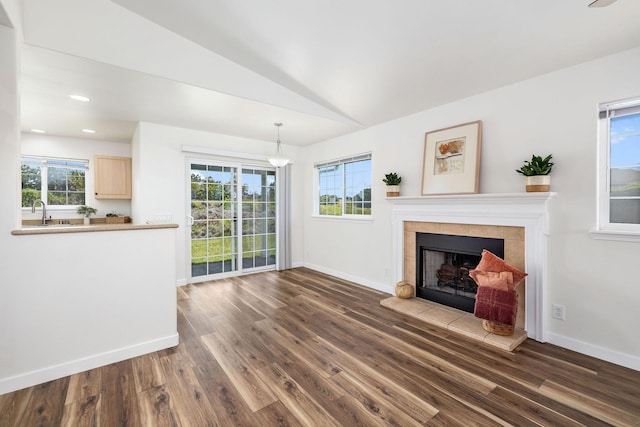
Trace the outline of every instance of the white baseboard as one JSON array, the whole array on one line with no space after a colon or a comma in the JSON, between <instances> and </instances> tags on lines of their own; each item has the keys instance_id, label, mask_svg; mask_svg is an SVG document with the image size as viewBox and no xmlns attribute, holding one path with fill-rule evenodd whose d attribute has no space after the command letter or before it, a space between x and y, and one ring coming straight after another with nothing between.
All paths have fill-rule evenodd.
<instances>
[{"instance_id":1,"label":"white baseboard","mask_svg":"<svg viewBox=\"0 0 640 427\"><path fill-rule=\"evenodd\" d=\"M330 275L362 285L379 291L388 293L393 294L393 287L389 285L376 282L363 278L356 276L350 275L343 272L317 265L308 263L304 263L304 267Z\"/></svg>"},{"instance_id":2,"label":"white baseboard","mask_svg":"<svg viewBox=\"0 0 640 427\"><path fill-rule=\"evenodd\" d=\"M0 395L18 390L81 372L149 353L176 346L179 342L179 337L177 333L176 334L161 338L118 349L71 361L7 378L0 379Z\"/></svg>"},{"instance_id":3,"label":"white baseboard","mask_svg":"<svg viewBox=\"0 0 640 427\"><path fill-rule=\"evenodd\" d=\"M188 283L187 279L180 279L176 280L176 285L177 287L181 287L187 285Z\"/></svg>"},{"instance_id":4,"label":"white baseboard","mask_svg":"<svg viewBox=\"0 0 640 427\"><path fill-rule=\"evenodd\" d=\"M571 350L593 357L615 364L639 371L640 371L640 357L634 356L609 349L554 333L548 331L547 336L547 341L552 344Z\"/></svg>"},{"instance_id":5,"label":"white baseboard","mask_svg":"<svg viewBox=\"0 0 640 427\"><path fill-rule=\"evenodd\" d=\"M302 262L293 262L291 268L295 268L304 267L304 263Z\"/></svg>"}]
</instances>

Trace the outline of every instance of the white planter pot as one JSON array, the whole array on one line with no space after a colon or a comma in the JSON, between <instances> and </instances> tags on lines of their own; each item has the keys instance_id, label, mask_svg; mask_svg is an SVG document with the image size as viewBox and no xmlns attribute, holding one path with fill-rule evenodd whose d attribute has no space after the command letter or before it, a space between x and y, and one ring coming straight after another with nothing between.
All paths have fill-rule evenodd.
<instances>
[{"instance_id":1,"label":"white planter pot","mask_svg":"<svg viewBox=\"0 0 640 427\"><path fill-rule=\"evenodd\" d=\"M526 176L526 192L550 192L550 175L538 175L534 176Z\"/></svg>"},{"instance_id":2,"label":"white planter pot","mask_svg":"<svg viewBox=\"0 0 640 427\"><path fill-rule=\"evenodd\" d=\"M86 225L90 225L90 218L88 217L84 217L83 220L83 224Z\"/></svg>"},{"instance_id":3,"label":"white planter pot","mask_svg":"<svg viewBox=\"0 0 640 427\"><path fill-rule=\"evenodd\" d=\"M396 197L400 195L400 186L398 185L387 185L386 188L386 196L389 197Z\"/></svg>"}]
</instances>

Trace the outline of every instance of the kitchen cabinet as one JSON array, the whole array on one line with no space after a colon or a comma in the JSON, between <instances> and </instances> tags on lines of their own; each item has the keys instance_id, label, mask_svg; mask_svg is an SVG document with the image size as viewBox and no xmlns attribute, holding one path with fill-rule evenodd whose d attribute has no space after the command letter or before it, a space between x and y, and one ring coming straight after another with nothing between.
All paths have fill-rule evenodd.
<instances>
[{"instance_id":1,"label":"kitchen cabinet","mask_svg":"<svg viewBox=\"0 0 640 427\"><path fill-rule=\"evenodd\" d=\"M95 156L94 168L95 172L95 199L131 199L132 190L131 189L131 158L127 157L101 156Z\"/></svg>"}]
</instances>

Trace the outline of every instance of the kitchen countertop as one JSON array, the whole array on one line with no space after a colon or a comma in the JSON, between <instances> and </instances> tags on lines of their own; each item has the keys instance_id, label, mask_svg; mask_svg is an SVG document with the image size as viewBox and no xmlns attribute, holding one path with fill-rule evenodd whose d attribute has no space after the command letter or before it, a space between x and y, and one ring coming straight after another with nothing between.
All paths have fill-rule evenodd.
<instances>
[{"instance_id":1,"label":"kitchen countertop","mask_svg":"<svg viewBox=\"0 0 640 427\"><path fill-rule=\"evenodd\" d=\"M123 224L110 224L88 225L59 225L39 226L35 225L31 226L23 226L23 228L11 231L11 235L25 235L48 234L78 233L93 232L116 231L143 230L154 229L179 228L178 224L169 223L143 224L136 225L128 223Z\"/></svg>"}]
</instances>

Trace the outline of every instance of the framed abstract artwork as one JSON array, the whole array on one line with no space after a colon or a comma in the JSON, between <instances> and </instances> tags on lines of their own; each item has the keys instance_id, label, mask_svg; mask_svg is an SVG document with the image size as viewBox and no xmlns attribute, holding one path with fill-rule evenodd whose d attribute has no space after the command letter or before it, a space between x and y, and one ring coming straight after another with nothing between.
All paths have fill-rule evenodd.
<instances>
[{"instance_id":1,"label":"framed abstract artwork","mask_svg":"<svg viewBox=\"0 0 640 427\"><path fill-rule=\"evenodd\" d=\"M422 184L422 195L463 194L472 194L478 192L482 126L481 120L428 132L425 135Z\"/></svg>"}]
</instances>

